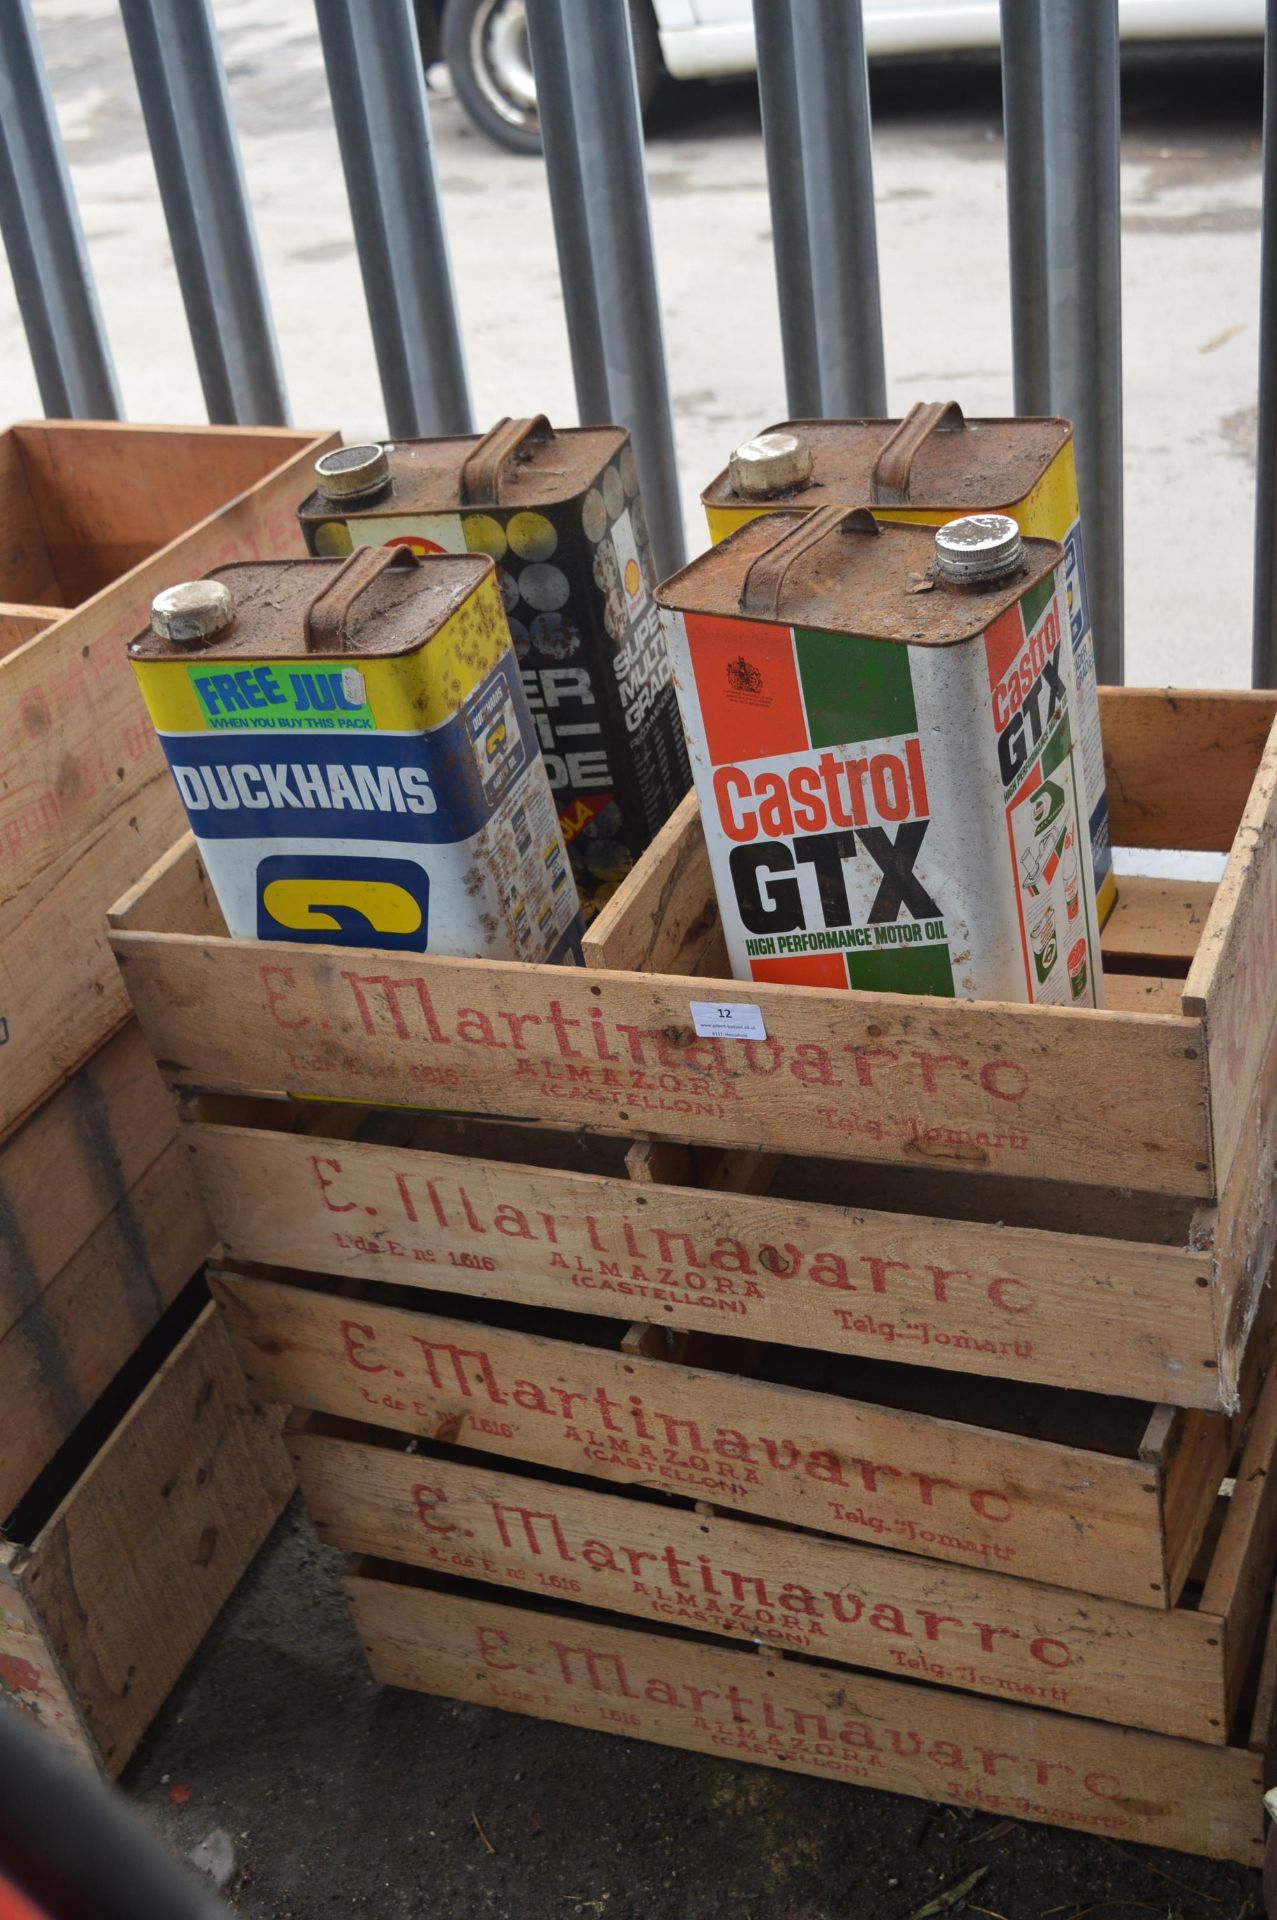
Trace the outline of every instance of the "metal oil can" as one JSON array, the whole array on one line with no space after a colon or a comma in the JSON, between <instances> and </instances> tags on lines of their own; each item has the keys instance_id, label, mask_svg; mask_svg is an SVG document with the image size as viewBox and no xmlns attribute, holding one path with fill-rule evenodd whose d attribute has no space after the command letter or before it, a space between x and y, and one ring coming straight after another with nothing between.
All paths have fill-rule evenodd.
<instances>
[{"instance_id":1,"label":"metal oil can","mask_svg":"<svg viewBox=\"0 0 1277 1920\"><path fill-rule=\"evenodd\" d=\"M410 551L361 551L344 562L307 559L231 565L157 596L150 631L129 648L144 699L161 740L229 930L235 937L380 947L434 954L553 961L577 957L582 922L563 839L503 613L492 560L480 554L419 562Z\"/></svg>"},{"instance_id":2,"label":"metal oil can","mask_svg":"<svg viewBox=\"0 0 1277 1920\"><path fill-rule=\"evenodd\" d=\"M556 432L540 418L502 421L486 435L345 448L317 462L318 488L298 509L307 546L316 555L342 555L362 546L405 545L417 552L487 553L492 558L586 918L598 910L687 791L691 777L654 590L655 574L629 434L610 426Z\"/></svg>"},{"instance_id":3,"label":"metal oil can","mask_svg":"<svg viewBox=\"0 0 1277 1920\"><path fill-rule=\"evenodd\" d=\"M1057 418L965 419L957 403L920 403L901 421L867 419L789 422L767 430L738 448L729 465L701 494L714 542L760 513L831 505L868 506L877 518L937 526L958 515L994 511L1011 516L1025 535L1058 540L1065 549L1065 592L1079 702L1073 721L1087 799L1087 817L1101 926L1116 902L1096 679L1095 660L1081 531L1071 422Z\"/></svg>"},{"instance_id":4,"label":"metal oil can","mask_svg":"<svg viewBox=\"0 0 1277 1920\"><path fill-rule=\"evenodd\" d=\"M660 587L711 867L733 973L737 979L1073 1006L1102 1004L1093 874L1074 731L1078 702L1066 610L1065 553L1056 541L1023 538L1009 516L973 515L932 531L833 506L754 519Z\"/></svg>"}]
</instances>

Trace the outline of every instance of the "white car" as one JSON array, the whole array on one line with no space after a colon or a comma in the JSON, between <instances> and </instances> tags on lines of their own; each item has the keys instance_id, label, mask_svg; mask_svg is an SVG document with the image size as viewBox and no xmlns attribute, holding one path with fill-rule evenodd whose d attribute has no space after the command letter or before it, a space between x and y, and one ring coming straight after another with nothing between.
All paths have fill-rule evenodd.
<instances>
[{"instance_id":1,"label":"white car","mask_svg":"<svg viewBox=\"0 0 1277 1920\"><path fill-rule=\"evenodd\" d=\"M534 83L526 29L525 0L415 0L426 65L442 58L447 64L455 91L474 123L495 142L521 153L541 150ZM753 0L630 0L640 99L645 109L662 79L729 78L755 71ZM998 47L999 0L863 0L866 43L869 57L921 55ZM1260 39L1264 30L1264 0L1119 0L1122 39L1150 41Z\"/></svg>"}]
</instances>

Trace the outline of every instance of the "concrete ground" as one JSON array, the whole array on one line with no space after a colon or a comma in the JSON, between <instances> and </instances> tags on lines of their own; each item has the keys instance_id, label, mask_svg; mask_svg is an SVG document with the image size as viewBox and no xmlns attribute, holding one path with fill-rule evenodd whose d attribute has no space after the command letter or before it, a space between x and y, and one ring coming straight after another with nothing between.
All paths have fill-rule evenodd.
<instances>
[{"instance_id":1,"label":"concrete ground","mask_svg":"<svg viewBox=\"0 0 1277 1920\"><path fill-rule=\"evenodd\" d=\"M1127 89L1123 185L1128 681L1220 685L1248 683L1258 271L1260 86L1258 59L1220 64L1194 58L1137 72ZM885 74L876 90L875 163L890 405L952 394L973 414L1011 411L1010 338L1004 174L996 69L987 65ZM785 414L764 164L753 85L671 88L650 131L648 169L690 551L706 544L696 497L738 438ZM364 437L384 432L384 418L310 0L214 0L295 421ZM134 419L201 419L202 405L118 12L111 0L36 0L35 8L128 412ZM558 423L576 417L542 166L501 152L473 131L454 101L434 107L438 164L478 420L545 411ZM15 304L0 270L0 416L40 411Z\"/></svg>"},{"instance_id":2,"label":"concrete ground","mask_svg":"<svg viewBox=\"0 0 1277 1920\"><path fill-rule=\"evenodd\" d=\"M1257 1875L1144 1851L380 1690L369 1681L337 1588L335 1563L295 1515L283 1522L125 1777L125 1785L177 1845L213 1869L244 1916L593 1916L600 1919L904 1920L984 1866L967 1911L1017 1920L1127 1914L1239 1920L1260 1914ZM1123 161L1127 459L1128 679L1236 686L1248 678L1259 203L1259 63L1192 61L1129 76ZM996 72L979 67L884 75L876 86L876 175L891 405L953 393L974 414L1011 409L1004 182ZM647 153L690 547L704 545L695 495L739 437L784 413L764 168L754 91L749 85L674 89L655 114ZM368 438L385 425L309 0L215 0L295 420ZM129 415L139 419L199 419L200 397L117 11L108 0L36 0L36 11ZM541 166L496 152L445 101L434 108L434 132L478 419L543 410L564 424L575 416L548 206ZM9 419L40 411L15 304L0 284L0 414Z\"/></svg>"}]
</instances>

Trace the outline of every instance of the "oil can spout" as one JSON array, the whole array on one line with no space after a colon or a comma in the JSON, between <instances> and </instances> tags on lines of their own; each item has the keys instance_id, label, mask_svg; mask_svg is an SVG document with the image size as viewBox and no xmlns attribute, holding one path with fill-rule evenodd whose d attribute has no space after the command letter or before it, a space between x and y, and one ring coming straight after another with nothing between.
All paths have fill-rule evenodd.
<instances>
[{"instance_id":1,"label":"oil can spout","mask_svg":"<svg viewBox=\"0 0 1277 1920\"><path fill-rule=\"evenodd\" d=\"M220 581L210 579L179 584L161 591L152 602L150 625L152 633L177 648L194 650L208 644L232 624L235 614L234 600L228 588Z\"/></svg>"},{"instance_id":2,"label":"oil can spout","mask_svg":"<svg viewBox=\"0 0 1277 1920\"><path fill-rule=\"evenodd\" d=\"M935 540L936 572L942 580L958 584L983 586L1006 580L1024 565L1023 543L1018 525L1010 516L998 514L979 514L956 519L937 529Z\"/></svg>"},{"instance_id":3,"label":"oil can spout","mask_svg":"<svg viewBox=\"0 0 1277 1920\"><path fill-rule=\"evenodd\" d=\"M809 444L802 436L787 432L769 432L756 436L737 447L730 457L729 472L732 488L740 496L759 499L768 498L806 483L812 474L812 456Z\"/></svg>"},{"instance_id":4,"label":"oil can spout","mask_svg":"<svg viewBox=\"0 0 1277 1920\"><path fill-rule=\"evenodd\" d=\"M391 476L387 454L381 445L373 443L343 447L322 456L315 463L314 469L320 491L329 499L352 500L365 498L379 492L389 485Z\"/></svg>"}]
</instances>

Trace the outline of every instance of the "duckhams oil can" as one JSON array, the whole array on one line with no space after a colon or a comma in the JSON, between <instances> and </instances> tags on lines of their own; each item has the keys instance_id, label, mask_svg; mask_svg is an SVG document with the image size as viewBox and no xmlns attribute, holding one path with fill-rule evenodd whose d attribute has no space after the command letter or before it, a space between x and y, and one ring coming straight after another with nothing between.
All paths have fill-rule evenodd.
<instances>
[{"instance_id":1,"label":"duckhams oil can","mask_svg":"<svg viewBox=\"0 0 1277 1920\"><path fill-rule=\"evenodd\" d=\"M420 553L470 551L491 554L586 917L602 905L691 784L686 751L653 589L655 578L633 453L625 430L608 426L554 433L543 419L503 421L487 435L344 449L319 463L320 487L298 509L304 535L313 554L342 554L364 545L403 544Z\"/></svg>"},{"instance_id":2,"label":"duckhams oil can","mask_svg":"<svg viewBox=\"0 0 1277 1920\"><path fill-rule=\"evenodd\" d=\"M902 421L876 420L797 421L771 428L744 446L701 496L715 542L759 513L829 505L868 506L877 518L936 526L959 515L995 511L1013 517L1023 535L1058 540L1065 550L1065 599L1079 699L1073 723L1087 797L1088 825L1101 926L1116 900L1096 681L1095 658L1083 552L1071 423L1058 417L965 420L956 402L916 405Z\"/></svg>"},{"instance_id":3,"label":"duckhams oil can","mask_svg":"<svg viewBox=\"0 0 1277 1920\"><path fill-rule=\"evenodd\" d=\"M1094 887L1074 729L1078 702L1066 610L1064 553L1055 541L1021 540L1012 521L995 515L959 521L939 534L832 507L753 520L660 588L715 886L733 972L738 979L1074 1006L1102 1004ZM979 547L993 527L997 584L951 579L936 564L937 544L948 542L948 564L965 565L964 539Z\"/></svg>"},{"instance_id":4,"label":"duckhams oil can","mask_svg":"<svg viewBox=\"0 0 1277 1920\"><path fill-rule=\"evenodd\" d=\"M150 632L131 647L135 668L230 932L238 937L394 948L434 954L554 961L571 956L580 938L579 910L557 816L503 615L491 560L477 555L418 562L411 553L377 551L340 561L305 560L241 564L157 597Z\"/></svg>"}]
</instances>

